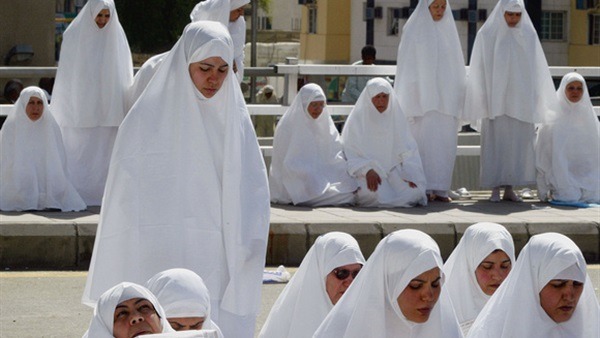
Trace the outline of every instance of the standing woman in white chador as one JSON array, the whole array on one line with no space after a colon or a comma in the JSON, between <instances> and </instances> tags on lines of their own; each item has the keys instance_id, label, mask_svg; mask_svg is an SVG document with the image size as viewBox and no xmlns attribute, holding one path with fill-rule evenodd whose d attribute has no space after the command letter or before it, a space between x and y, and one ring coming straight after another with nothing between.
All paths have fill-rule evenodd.
<instances>
[{"instance_id":1,"label":"standing woman in white chador","mask_svg":"<svg viewBox=\"0 0 600 338\"><path fill-rule=\"evenodd\" d=\"M538 194L541 201L549 200L572 203L600 203L600 127L591 102L585 79L579 73L569 73L564 76L556 93L561 109L553 118L539 128L536 143L536 155Z\"/></svg>"},{"instance_id":2,"label":"standing woman in white chador","mask_svg":"<svg viewBox=\"0 0 600 338\"><path fill-rule=\"evenodd\" d=\"M74 186L88 205L101 205L111 154L118 127L127 112L127 90L132 83L133 71L131 55L125 34L120 24L113 0L90 0L65 31L52 99L52 108L63 135L69 169Z\"/></svg>"},{"instance_id":3,"label":"standing woman in white chador","mask_svg":"<svg viewBox=\"0 0 600 338\"><path fill-rule=\"evenodd\" d=\"M275 203L313 206L353 204L357 187L356 181L347 172L347 164L344 156L339 134L328 111L325 95L321 87L315 84L307 84L301 88L298 94L279 122L277 126L273 143L273 154L269 180L271 195L271 200Z\"/></svg>"},{"instance_id":4,"label":"standing woman in white chador","mask_svg":"<svg viewBox=\"0 0 600 338\"><path fill-rule=\"evenodd\" d=\"M259 305L268 231L270 206L266 170L241 91L232 70L233 54L232 42L226 27L218 22L201 21L189 24L121 125L115 145L89 273L83 297L83 303L91 303L112 285L124 280L142 283L158 272L177 267L194 271L203 279L210 292L212 318L221 328L225 337L253 337Z\"/></svg>"},{"instance_id":5,"label":"standing woman in white chador","mask_svg":"<svg viewBox=\"0 0 600 338\"><path fill-rule=\"evenodd\" d=\"M417 7L404 26L402 36L398 50L396 74L394 88L399 99L402 109L411 123L410 128L418 146L427 182L427 194L430 201L450 202L448 195L452 179L452 174L456 155L459 120L463 109L466 80L464 61L460 42L450 6L445 0L420 0Z\"/></svg>"},{"instance_id":6,"label":"standing woman in white chador","mask_svg":"<svg viewBox=\"0 0 600 338\"><path fill-rule=\"evenodd\" d=\"M521 201L513 189L515 185L534 185L536 180L534 147L535 131L534 123L540 123L550 110L556 111L557 105L555 91L547 62L535 29L526 11L522 0L500 0L478 33L474 44L468 77L464 119L470 121L481 120L481 164L480 168L481 186L485 188L492 188L491 202L500 202L500 189L504 186L503 200Z\"/></svg>"},{"instance_id":7,"label":"standing woman in white chador","mask_svg":"<svg viewBox=\"0 0 600 338\"><path fill-rule=\"evenodd\" d=\"M357 101L345 124L342 134L342 142L348 162L348 173L356 179L359 185L359 189L357 193L357 205L367 207L410 207L418 205L427 205L427 198L425 194L425 179L417 146L407 126L407 120L401 109L396 95L389 82L381 78L375 78L370 80Z\"/></svg>"}]
</instances>

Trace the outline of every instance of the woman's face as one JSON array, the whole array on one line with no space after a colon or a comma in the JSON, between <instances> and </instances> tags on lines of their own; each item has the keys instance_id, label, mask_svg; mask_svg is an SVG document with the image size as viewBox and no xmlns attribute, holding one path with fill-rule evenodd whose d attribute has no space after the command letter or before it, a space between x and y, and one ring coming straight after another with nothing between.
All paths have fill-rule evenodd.
<instances>
[{"instance_id":1,"label":"woman's face","mask_svg":"<svg viewBox=\"0 0 600 338\"><path fill-rule=\"evenodd\" d=\"M100 29L104 28L109 21L110 19L110 13L109 9L102 9L97 15L95 18L95 21L97 25Z\"/></svg>"},{"instance_id":2,"label":"woman's face","mask_svg":"<svg viewBox=\"0 0 600 338\"><path fill-rule=\"evenodd\" d=\"M31 96L27 104L25 109L27 117L32 121L36 121L40 119L43 113L44 108L44 104L42 99L34 96Z\"/></svg>"},{"instance_id":3,"label":"woman's face","mask_svg":"<svg viewBox=\"0 0 600 338\"><path fill-rule=\"evenodd\" d=\"M321 114L325 106L325 101L313 101L308 105L307 110L309 114L313 119L317 119Z\"/></svg>"},{"instance_id":4,"label":"woman's face","mask_svg":"<svg viewBox=\"0 0 600 338\"><path fill-rule=\"evenodd\" d=\"M447 4L446 0L436 0L429 5L429 10L433 20L437 22L438 21L439 21L443 18L447 5Z\"/></svg>"},{"instance_id":5,"label":"woman's face","mask_svg":"<svg viewBox=\"0 0 600 338\"><path fill-rule=\"evenodd\" d=\"M438 299L441 291L441 283L440 269L437 267L426 271L412 279L407 286L398 297L397 301L403 315L410 321L417 323L425 323L429 318L430 314Z\"/></svg>"},{"instance_id":6,"label":"woman's face","mask_svg":"<svg viewBox=\"0 0 600 338\"><path fill-rule=\"evenodd\" d=\"M231 11L230 12L229 20L230 22L234 22L238 20L238 18L244 14L244 6L243 6L241 7L240 7Z\"/></svg>"},{"instance_id":7,"label":"woman's face","mask_svg":"<svg viewBox=\"0 0 600 338\"><path fill-rule=\"evenodd\" d=\"M565 94L568 100L573 103L576 103L580 101L583 95L583 83L579 81L573 81L568 84L565 89Z\"/></svg>"},{"instance_id":8,"label":"woman's face","mask_svg":"<svg viewBox=\"0 0 600 338\"><path fill-rule=\"evenodd\" d=\"M167 319L173 329L177 331L201 330L205 321L205 317L182 317L178 318L169 318Z\"/></svg>"},{"instance_id":9,"label":"woman's face","mask_svg":"<svg viewBox=\"0 0 600 338\"><path fill-rule=\"evenodd\" d=\"M515 28L520 21L522 12L511 12L505 11L504 13L504 17L507 24L510 28Z\"/></svg>"},{"instance_id":10,"label":"woman's face","mask_svg":"<svg viewBox=\"0 0 600 338\"><path fill-rule=\"evenodd\" d=\"M373 97L372 98L371 100L378 112L382 113L388 108L389 100L389 94L384 93L382 92Z\"/></svg>"},{"instance_id":11,"label":"woman's face","mask_svg":"<svg viewBox=\"0 0 600 338\"><path fill-rule=\"evenodd\" d=\"M151 302L143 298L133 298L126 301L119 303L115 309L114 315L113 332L114 338L129 338L144 334L161 333L162 329L160 318Z\"/></svg>"},{"instance_id":12,"label":"woman's face","mask_svg":"<svg viewBox=\"0 0 600 338\"><path fill-rule=\"evenodd\" d=\"M575 310L583 290L583 283L571 280L566 280L554 279L549 282L546 285L539 294L541 306L550 318L557 323L567 322L573 314Z\"/></svg>"},{"instance_id":13,"label":"woman's face","mask_svg":"<svg viewBox=\"0 0 600 338\"><path fill-rule=\"evenodd\" d=\"M325 281L326 291L333 305L337 303L344 293L349 287L354 280L358 273L362 268L361 264L356 263L338 267L328 274Z\"/></svg>"},{"instance_id":14,"label":"woman's face","mask_svg":"<svg viewBox=\"0 0 600 338\"><path fill-rule=\"evenodd\" d=\"M508 275L512 268L511 260L505 252L501 250L496 250L483 259L476 269L475 273L477 281L482 291L487 295L491 296L497 289Z\"/></svg>"},{"instance_id":15,"label":"woman's face","mask_svg":"<svg viewBox=\"0 0 600 338\"><path fill-rule=\"evenodd\" d=\"M189 64L189 70L190 76L196 88L202 93L204 97L209 98L213 97L220 89L228 73L229 65L220 57L211 57L201 61L192 63Z\"/></svg>"}]
</instances>

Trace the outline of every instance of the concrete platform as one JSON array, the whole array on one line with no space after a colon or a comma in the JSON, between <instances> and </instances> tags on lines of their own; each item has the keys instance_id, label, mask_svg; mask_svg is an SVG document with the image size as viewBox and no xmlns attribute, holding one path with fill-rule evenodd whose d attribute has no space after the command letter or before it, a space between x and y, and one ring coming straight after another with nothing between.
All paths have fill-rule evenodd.
<instances>
[{"instance_id":1,"label":"concrete platform","mask_svg":"<svg viewBox=\"0 0 600 338\"><path fill-rule=\"evenodd\" d=\"M477 222L487 221L503 224L513 235L517 251L521 249L532 235L551 231L566 234L579 245L588 263L600 263L600 208L579 209L568 207L559 207L533 200L520 203L509 202L493 203L487 201L490 192L472 192L473 199L456 201L449 204L434 202L427 207L404 209L326 208L313 208L273 205L271 209L271 219L267 257L267 265L277 265L298 266L317 236L333 230L348 232L357 239L365 256L369 256L381 238L395 230L409 228L419 229L431 235L439 244L443 257L447 258L468 226ZM50 212L30 212L24 213L0 212L0 269L5 270L23 270L27 269L50 270L86 270L89 266L99 214L99 208L91 208L85 212L70 213Z\"/></svg>"}]
</instances>

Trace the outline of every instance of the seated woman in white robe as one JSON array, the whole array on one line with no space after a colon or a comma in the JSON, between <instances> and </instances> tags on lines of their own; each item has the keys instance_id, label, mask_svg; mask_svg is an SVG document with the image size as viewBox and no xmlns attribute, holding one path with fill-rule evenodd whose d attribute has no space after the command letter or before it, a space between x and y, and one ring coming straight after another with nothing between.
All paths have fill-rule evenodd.
<instances>
[{"instance_id":1,"label":"seated woman in white robe","mask_svg":"<svg viewBox=\"0 0 600 338\"><path fill-rule=\"evenodd\" d=\"M37 87L27 87L21 93L0 132L0 210L11 211L57 209L64 211L77 211L86 209L86 205L70 181L67 168L66 157L60 129L51 113L43 90Z\"/></svg>"},{"instance_id":2,"label":"seated woman in white robe","mask_svg":"<svg viewBox=\"0 0 600 338\"><path fill-rule=\"evenodd\" d=\"M393 232L383 239L370 257L351 287L331 311L313 336L319 338L341 337L348 338L362 338L366 337L389 338L395 337L428 338L434 337L455 338L462 337L449 297L442 287L443 282L442 261L438 245L429 235L417 230L407 229Z\"/></svg>"},{"instance_id":3,"label":"seated woman in white robe","mask_svg":"<svg viewBox=\"0 0 600 338\"><path fill-rule=\"evenodd\" d=\"M581 251L573 241L564 235L556 233L545 233L532 237L521 252L509 276L491 298L478 316L467 337L477 338L512 337L545 338L600 337L600 307L591 281L586 271L586 263Z\"/></svg>"},{"instance_id":4,"label":"seated woman in white robe","mask_svg":"<svg viewBox=\"0 0 600 338\"><path fill-rule=\"evenodd\" d=\"M342 147L339 134L327 109L325 93L317 84L307 84L301 88L298 94L277 125L273 143L273 153L269 181L271 196L271 201L275 203L314 206L350 204L354 202L357 185L354 179L347 172L347 166Z\"/></svg>"},{"instance_id":5,"label":"seated woman in white robe","mask_svg":"<svg viewBox=\"0 0 600 338\"><path fill-rule=\"evenodd\" d=\"M367 207L409 207L428 204L425 192L426 182L417 146L407 126L407 120L400 106L396 95L389 82L380 78L375 78L370 80L356 103L345 124L342 134L342 142L348 163L348 173L357 179L359 186L357 194L357 205Z\"/></svg>"},{"instance_id":6,"label":"seated woman in white robe","mask_svg":"<svg viewBox=\"0 0 600 338\"><path fill-rule=\"evenodd\" d=\"M449 294L458 320L465 335L486 303L508 275L515 260L513 239L509 232L500 224L485 222L481 222L468 227L458 244L444 265L443 270L446 277L444 286Z\"/></svg>"},{"instance_id":7,"label":"seated woman in white robe","mask_svg":"<svg viewBox=\"0 0 600 338\"><path fill-rule=\"evenodd\" d=\"M137 284L126 282L122 282L108 290L100 297L94 309L94 313L89 327L82 338L127 338L142 335L170 332L174 332L166 319L164 311L156 298L149 290L142 286Z\"/></svg>"},{"instance_id":8,"label":"seated woman in white robe","mask_svg":"<svg viewBox=\"0 0 600 338\"><path fill-rule=\"evenodd\" d=\"M351 235L340 232L331 232L319 237L306 255L297 271L286 286L273 306L259 336L263 338L298 338L311 337L330 311L348 289L365 262L357 242Z\"/></svg>"},{"instance_id":9,"label":"seated woman in white robe","mask_svg":"<svg viewBox=\"0 0 600 338\"><path fill-rule=\"evenodd\" d=\"M585 79L579 73L568 73L563 78L556 94L561 108L554 118L550 120L539 128L536 146L538 194L541 201L552 200L574 203L600 203L600 127L591 102Z\"/></svg>"}]
</instances>

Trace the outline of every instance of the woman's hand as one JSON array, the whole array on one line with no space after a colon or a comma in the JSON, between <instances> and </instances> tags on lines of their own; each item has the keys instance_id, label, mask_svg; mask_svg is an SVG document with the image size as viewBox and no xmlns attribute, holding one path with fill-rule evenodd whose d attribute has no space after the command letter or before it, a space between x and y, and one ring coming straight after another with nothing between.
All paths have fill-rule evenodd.
<instances>
[{"instance_id":1,"label":"woman's hand","mask_svg":"<svg viewBox=\"0 0 600 338\"><path fill-rule=\"evenodd\" d=\"M367 185L368 189L374 192L377 191L378 187L381 183L382 181L380 177L376 172L375 170L371 169L367 172L366 177Z\"/></svg>"}]
</instances>

